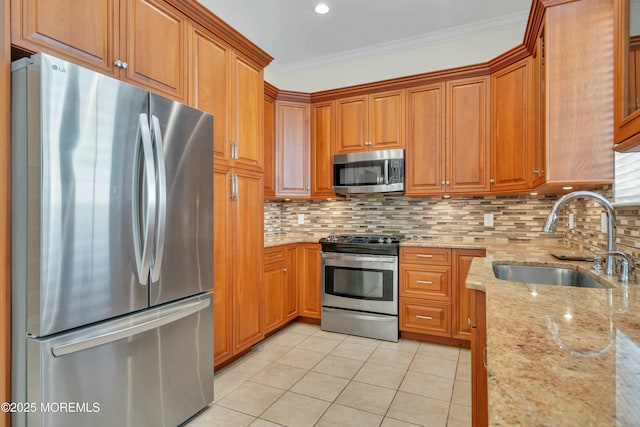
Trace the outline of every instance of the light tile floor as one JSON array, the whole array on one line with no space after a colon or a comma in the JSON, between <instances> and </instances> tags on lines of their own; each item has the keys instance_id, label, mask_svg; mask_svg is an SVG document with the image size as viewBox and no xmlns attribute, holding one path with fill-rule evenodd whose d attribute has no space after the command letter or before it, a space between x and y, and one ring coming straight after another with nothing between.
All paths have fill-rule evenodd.
<instances>
[{"instance_id":1,"label":"light tile floor","mask_svg":"<svg viewBox=\"0 0 640 427\"><path fill-rule=\"evenodd\" d=\"M248 355L215 373L214 388L214 403L188 423L187 427L218 426L230 427L239 426L316 426L339 427L398 426L471 427L471 411L470 354L469 350L402 339L396 343L322 331L317 325L294 323L254 347Z\"/></svg>"}]
</instances>

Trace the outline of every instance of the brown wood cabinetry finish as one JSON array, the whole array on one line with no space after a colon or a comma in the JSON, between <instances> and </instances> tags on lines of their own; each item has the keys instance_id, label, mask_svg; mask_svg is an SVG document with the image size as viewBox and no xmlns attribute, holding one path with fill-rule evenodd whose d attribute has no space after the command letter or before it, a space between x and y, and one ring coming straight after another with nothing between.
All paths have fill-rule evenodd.
<instances>
[{"instance_id":1,"label":"brown wood cabinetry finish","mask_svg":"<svg viewBox=\"0 0 640 427\"><path fill-rule=\"evenodd\" d=\"M631 37L630 28L631 13L629 0L615 0L614 53L614 139L617 151L640 151L640 38L637 34Z\"/></svg>"},{"instance_id":2,"label":"brown wood cabinetry finish","mask_svg":"<svg viewBox=\"0 0 640 427\"><path fill-rule=\"evenodd\" d=\"M446 193L483 192L489 192L489 162L490 158L489 133L489 104L488 89L489 81L488 77L480 77L446 82L446 100L447 104L446 129L446 172L447 180Z\"/></svg>"},{"instance_id":3,"label":"brown wood cabinetry finish","mask_svg":"<svg viewBox=\"0 0 640 427\"><path fill-rule=\"evenodd\" d=\"M474 312L472 318L471 341L472 396L472 427L484 427L488 426L488 380L487 371L485 366L486 348L486 297L484 292L478 291L472 291L472 296Z\"/></svg>"},{"instance_id":4,"label":"brown wood cabinetry finish","mask_svg":"<svg viewBox=\"0 0 640 427\"><path fill-rule=\"evenodd\" d=\"M466 288L465 281L473 257L485 256L485 251L477 249L459 249L416 247L400 247L400 308L399 319L401 331L452 338L469 342L471 338L472 292Z\"/></svg>"},{"instance_id":5,"label":"brown wood cabinetry finish","mask_svg":"<svg viewBox=\"0 0 640 427\"><path fill-rule=\"evenodd\" d=\"M276 101L277 130L276 135L276 196L300 196L305 197L310 195L310 133L309 129L310 105L305 103Z\"/></svg>"},{"instance_id":6,"label":"brown wood cabinetry finish","mask_svg":"<svg viewBox=\"0 0 640 427\"><path fill-rule=\"evenodd\" d=\"M167 96L179 101L186 101L187 45L187 16L161 0L108 0L79 2L66 0L53 2L30 0L12 0L12 43L26 50L47 52ZM116 66L117 60L127 66Z\"/></svg>"},{"instance_id":7,"label":"brown wood cabinetry finish","mask_svg":"<svg viewBox=\"0 0 640 427\"><path fill-rule=\"evenodd\" d=\"M532 54L533 68L533 92L532 96L533 104L533 141L532 145L533 161L533 172L534 178L531 186L536 187L542 184L546 181L546 102L545 43L544 27L542 28L534 46L534 50Z\"/></svg>"},{"instance_id":8,"label":"brown wood cabinetry finish","mask_svg":"<svg viewBox=\"0 0 640 427\"><path fill-rule=\"evenodd\" d=\"M531 105L532 101L533 82L530 69L530 58L526 58L491 75L491 192L507 192L515 190L525 190L530 188L534 178L533 167L533 151L532 140L533 113Z\"/></svg>"},{"instance_id":9,"label":"brown wood cabinetry finish","mask_svg":"<svg viewBox=\"0 0 640 427\"><path fill-rule=\"evenodd\" d=\"M299 244L300 269L299 276L300 279L299 284L300 299L299 304L299 316L320 319L321 311L321 248L320 244Z\"/></svg>"},{"instance_id":10,"label":"brown wood cabinetry finish","mask_svg":"<svg viewBox=\"0 0 640 427\"><path fill-rule=\"evenodd\" d=\"M265 95L264 106L263 137L264 145L264 194L265 198L274 198L276 195L276 140L275 129L276 111L275 100L269 98Z\"/></svg>"},{"instance_id":11,"label":"brown wood cabinetry finish","mask_svg":"<svg viewBox=\"0 0 640 427\"><path fill-rule=\"evenodd\" d=\"M333 188L333 151L335 136L335 120L334 115L335 107L333 102L316 103L311 106L311 197L336 197Z\"/></svg>"},{"instance_id":12,"label":"brown wood cabinetry finish","mask_svg":"<svg viewBox=\"0 0 640 427\"><path fill-rule=\"evenodd\" d=\"M70 0L48 1L26 0L11 0L11 43L33 52L44 51L84 65L110 75L117 75L119 70L113 67L114 55L118 55L118 13L120 6L120 0L106 0L84 1Z\"/></svg>"},{"instance_id":13,"label":"brown wood cabinetry finish","mask_svg":"<svg viewBox=\"0 0 640 427\"><path fill-rule=\"evenodd\" d=\"M444 101L445 93L445 83L439 83L407 90L408 107L407 112L408 139L405 163L406 171L405 194L409 196L417 196L440 193L444 191L445 172L445 148L444 143L445 121Z\"/></svg>"},{"instance_id":14,"label":"brown wood cabinetry finish","mask_svg":"<svg viewBox=\"0 0 640 427\"><path fill-rule=\"evenodd\" d=\"M371 150L378 150L400 148L404 148L405 118L405 111L404 90L398 90L335 100L336 110L336 130L335 153L338 154Z\"/></svg>"},{"instance_id":15,"label":"brown wood cabinetry finish","mask_svg":"<svg viewBox=\"0 0 640 427\"><path fill-rule=\"evenodd\" d=\"M299 262L300 258L298 254L299 252L298 245L289 245L286 247L285 274L284 302L284 318L285 322L295 319L298 315L299 311L298 291L299 273L300 269Z\"/></svg>"},{"instance_id":16,"label":"brown wood cabinetry finish","mask_svg":"<svg viewBox=\"0 0 640 427\"><path fill-rule=\"evenodd\" d=\"M214 170L214 237L214 322L214 363L218 364L226 360L233 355L231 338L232 334L231 324L232 320L232 300L231 245L230 224L231 218L230 193L231 171L227 168L216 168Z\"/></svg>"},{"instance_id":17,"label":"brown wood cabinetry finish","mask_svg":"<svg viewBox=\"0 0 640 427\"><path fill-rule=\"evenodd\" d=\"M248 348L263 338L263 330L261 310L262 290L262 267L260 261L262 259L264 226L263 186L261 174L235 169L234 174L237 181L237 189L236 200L232 201L232 211L231 236L233 255L231 262L233 278L233 322L234 334L233 346L236 353Z\"/></svg>"},{"instance_id":18,"label":"brown wood cabinetry finish","mask_svg":"<svg viewBox=\"0 0 640 427\"><path fill-rule=\"evenodd\" d=\"M485 256L485 251L476 249L455 249L452 251L453 257L453 273L452 277L454 298L453 299L457 302L452 324L454 338L469 340L471 337L471 328L474 302L473 297L473 290L467 288L465 283L473 258Z\"/></svg>"},{"instance_id":19,"label":"brown wood cabinetry finish","mask_svg":"<svg viewBox=\"0 0 640 427\"><path fill-rule=\"evenodd\" d=\"M228 155L229 127L230 64L229 60L230 50L228 46L205 29L195 24L190 24L189 37L190 44L189 49L190 60L189 83L189 105L214 115L214 135L213 146L214 158L226 159Z\"/></svg>"},{"instance_id":20,"label":"brown wood cabinetry finish","mask_svg":"<svg viewBox=\"0 0 640 427\"><path fill-rule=\"evenodd\" d=\"M236 150L233 162L234 166L262 172L263 166L263 145L262 145L264 92L263 70L235 52L231 54L232 91L231 100L231 128L230 141L235 144Z\"/></svg>"},{"instance_id":21,"label":"brown wood cabinetry finish","mask_svg":"<svg viewBox=\"0 0 640 427\"><path fill-rule=\"evenodd\" d=\"M263 304L264 322L264 333L267 333L281 325L284 320L284 303L285 297L284 293L285 285L285 247L265 249L264 254Z\"/></svg>"}]
</instances>

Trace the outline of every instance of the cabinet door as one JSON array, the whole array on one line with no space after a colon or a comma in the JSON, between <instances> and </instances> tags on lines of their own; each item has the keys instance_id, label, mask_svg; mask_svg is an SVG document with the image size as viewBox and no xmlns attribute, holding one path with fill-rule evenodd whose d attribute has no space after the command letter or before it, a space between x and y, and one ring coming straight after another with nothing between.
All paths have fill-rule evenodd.
<instances>
[{"instance_id":1,"label":"cabinet door","mask_svg":"<svg viewBox=\"0 0 640 427\"><path fill-rule=\"evenodd\" d=\"M264 296L263 301L264 311L264 332L266 333L276 328L282 324L284 319L283 313L284 311L284 305L285 269L284 262L266 265L264 271L264 284L263 288Z\"/></svg>"},{"instance_id":2,"label":"cabinet door","mask_svg":"<svg viewBox=\"0 0 640 427\"><path fill-rule=\"evenodd\" d=\"M213 152L215 160L229 163L229 138L228 131L229 109L229 47L201 27L191 23L189 34L189 105L214 115L214 129Z\"/></svg>"},{"instance_id":3,"label":"cabinet door","mask_svg":"<svg viewBox=\"0 0 640 427\"><path fill-rule=\"evenodd\" d=\"M321 314L321 246L318 244L302 244L300 247L300 297L299 314L300 316L319 319Z\"/></svg>"},{"instance_id":4,"label":"cabinet door","mask_svg":"<svg viewBox=\"0 0 640 427\"><path fill-rule=\"evenodd\" d=\"M310 160L309 119L310 109L307 103L283 102L277 101L276 105L277 127L276 150L276 162L277 166L276 173L276 196L310 196L309 172Z\"/></svg>"},{"instance_id":5,"label":"cabinet door","mask_svg":"<svg viewBox=\"0 0 640 427\"><path fill-rule=\"evenodd\" d=\"M447 93L447 115L446 158L447 192L456 193L489 191L489 141L488 112L489 106L487 93L488 77L479 77L450 81L446 83Z\"/></svg>"},{"instance_id":6,"label":"cabinet door","mask_svg":"<svg viewBox=\"0 0 640 427\"><path fill-rule=\"evenodd\" d=\"M298 316L299 311L298 308L298 287L299 277L298 273L299 269L298 262L299 258L298 253L298 245L288 245L286 251L285 275L284 290L284 316L286 321L291 320Z\"/></svg>"},{"instance_id":7,"label":"cabinet door","mask_svg":"<svg viewBox=\"0 0 640 427\"><path fill-rule=\"evenodd\" d=\"M364 151L366 149L365 142L367 142L368 121L367 108L367 96L359 96L336 100L336 144L335 153L337 154Z\"/></svg>"},{"instance_id":8,"label":"cabinet door","mask_svg":"<svg viewBox=\"0 0 640 427\"><path fill-rule=\"evenodd\" d=\"M113 64L115 40L118 36L116 28L117 22L118 0L98 0L88 1L66 0L49 1L27 0L11 0L11 43L24 49L36 52L40 51L53 54L64 59L87 66L103 73L112 75L116 74Z\"/></svg>"},{"instance_id":9,"label":"cabinet door","mask_svg":"<svg viewBox=\"0 0 640 427\"><path fill-rule=\"evenodd\" d=\"M454 301L453 324L453 337L459 339L470 340L471 336L471 331L473 299L473 290L466 287L465 281L473 258L485 256L485 250L473 250L453 249L453 289L454 293L453 297Z\"/></svg>"},{"instance_id":10,"label":"cabinet door","mask_svg":"<svg viewBox=\"0 0 640 427\"><path fill-rule=\"evenodd\" d=\"M530 57L499 71L491 77L491 191L496 192L529 189L533 177L532 144L532 123L533 115L530 107L532 87L529 67Z\"/></svg>"},{"instance_id":11,"label":"cabinet door","mask_svg":"<svg viewBox=\"0 0 640 427\"><path fill-rule=\"evenodd\" d=\"M476 291L472 291L473 295L474 307L473 325L471 334L472 396L472 427L483 427L488 426L488 380L487 371L484 364L486 355L486 297L484 292Z\"/></svg>"},{"instance_id":12,"label":"cabinet door","mask_svg":"<svg viewBox=\"0 0 640 427\"><path fill-rule=\"evenodd\" d=\"M234 166L259 171L263 170L263 154L262 137L263 127L264 85L262 69L244 58L234 53L232 57L232 85L233 89L231 98L232 118L231 141L237 144L237 151L234 162Z\"/></svg>"},{"instance_id":13,"label":"cabinet door","mask_svg":"<svg viewBox=\"0 0 640 427\"><path fill-rule=\"evenodd\" d=\"M335 136L334 131L334 106L333 102L313 104L311 108L311 195L314 197L334 197L333 184L333 149Z\"/></svg>"},{"instance_id":14,"label":"cabinet door","mask_svg":"<svg viewBox=\"0 0 640 427\"><path fill-rule=\"evenodd\" d=\"M230 253L231 247L230 234L231 226L230 205L231 175L229 169L215 167L214 172L214 180L213 184L214 192L214 290L214 364L218 365L233 355L231 338L232 334L231 322L232 318L231 285L232 278L230 269L231 258Z\"/></svg>"},{"instance_id":15,"label":"cabinet door","mask_svg":"<svg viewBox=\"0 0 640 427\"><path fill-rule=\"evenodd\" d=\"M265 198L276 197L276 142L275 138L276 112L276 106L274 100L265 97L264 104L264 109L263 113L264 117L263 125L264 157L263 166L264 164L264 194Z\"/></svg>"},{"instance_id":16,"label":"cabinet door","mask_svg":"<svg viewBox=\"0 0 640 427\"><path fill-rule=\"evenodd\" d=\"M444 110L444 83L407 90L408 102L408 139L406 161L406 184L405 195L416 196L428 195L442 192L444 188L445 147L444 142L445 119Z\"/></svg>"},{"instance_id":17,"label":"cabinet door","mask_svg":"<svg viewBox=\"0 0 640 427\"><path fill-rule=\"evenodd\" d=\"M233 303L234 353L244 350L263 338L263 329L261 308L262 296L262 265L264 224L263 185L261 174L235 169L233 173L236 191L232 197L233 215L231 238L233 245Z\"/></svg>"},{"instance_id":18,"label":"cabinet door","mask_svg":"<svg viewBox=\"0 0 640 427\"><path fill-rule=\"evenodd\" d=\"M376 150L404 148L405 144L405 91L402 90L380 93L369 95L368 102L369 125L368 140L371 144L368 148Z\"/></svg>"},{"instance_id":19,"label":"cabinet door","mask_svg":"<svg viewBox=\"0 0 640 427\"><path fill-rule=\"evenodd\" d=\"M532 57L533 61L533 92L532 96L533 100L533 145L532 149L533 155L533 180L531 186L535 187L545 182L546 158L546 115L545 62L544 32L543 30L537 40Z\"/></svg>"},{"instance_id":20,"label":"cabinet door","mask_svg":"<svg viewBox=\"0 0 640 427\"><path fill-rule=\"evenodd\" d=\"M182 102L186 101L187 49L187 17L163 1L155 0L126 0L121 9L120 32L120 55L116 59L124 61L128 64L127 69L121 69L120 75L121 79Z\"/></svg>"}]
</instances>

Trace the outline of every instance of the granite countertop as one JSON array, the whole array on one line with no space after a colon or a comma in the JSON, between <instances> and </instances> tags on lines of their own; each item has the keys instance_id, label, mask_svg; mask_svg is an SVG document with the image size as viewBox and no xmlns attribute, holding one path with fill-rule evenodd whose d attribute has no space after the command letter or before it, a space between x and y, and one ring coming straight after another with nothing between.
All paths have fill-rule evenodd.
<instances>
[{"instance_id":1,"label":"granite countertop","mask_svg":"<svg viewBox=\"0 0 640 427\"><path fill-rule=\"evenodd\" d=\"M467 287L485 291L487 306L487 345L489 408L489 425L496 426L536 425L553 426L578 426L639 425L640 416L640 284L625 285L592 272L590 262L560 261L549 253L571 253L571 249L561 244L532 243L486 244L487 256L473 260L466 283ZM610 289L577 288L509 282L494 278L492 266L498 262L569 267L605 281Z\"/></svg>"},{"instance_id":2,"label":"granite countertop","mask_svg":"<svg viewBox=\"0 0 640 427\"><path fill-rule=\"evenodd\" d=\"M266 235L264 237L264 246L265 248L298 243L318 243L320 238L328 236L325 234L318 235L316 234L300 234L286 233L288 234Z\"/></svg>"}]
</instances>

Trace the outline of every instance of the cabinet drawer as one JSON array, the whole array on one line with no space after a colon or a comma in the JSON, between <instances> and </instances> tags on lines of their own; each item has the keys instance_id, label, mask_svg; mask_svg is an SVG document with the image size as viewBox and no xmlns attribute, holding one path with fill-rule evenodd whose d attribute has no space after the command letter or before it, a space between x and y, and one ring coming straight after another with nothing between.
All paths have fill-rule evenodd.
<instances>
[{"instance_id":1,"label":"cabinet drawer","mask_svg":"<svg viewBox=\"0 0 640 427\"><path fill-rule=\"evenodd\" d=\"M400 330L404 331L449 337L451 336L451 303L435 301L431 301L408 298L400 298Z\"/></svg>"},{"instance_id":2,"label":"cabinet drawer","mask_svg":"<svg viewBox=\"0 0 640 427\"><path fill-rule=\"evenodd\" d=\"M423 248L408 247L400 249L400 262L424 264L450 265L451 261L451 249L435 248Z\"/></svg>"},{"instance_id":3,"label":"cabinet drawer","mask_svg":"<svg viewBox=\"0 0 640 427\"><path fill-rule=\"evenodd\" d=\"M414 265L402 265L400 271L401 271L400 280L400 296L406 297L421 298L451 302L451 267L447 266L439 266L435 265L422 269Z\"/></svg>"},{"instance_id":4,"label":"cabinet drawer","mask_svg":"<svg viewBox=\"0 0 640 427\"><path fill-rule=\"evenodd\" d=\"M285 259L285 246L277 246L275 247L265 248L263 253L264 255L264 264L270 264L280 262L284 263Z\"/></svg>"}]
</instances>

